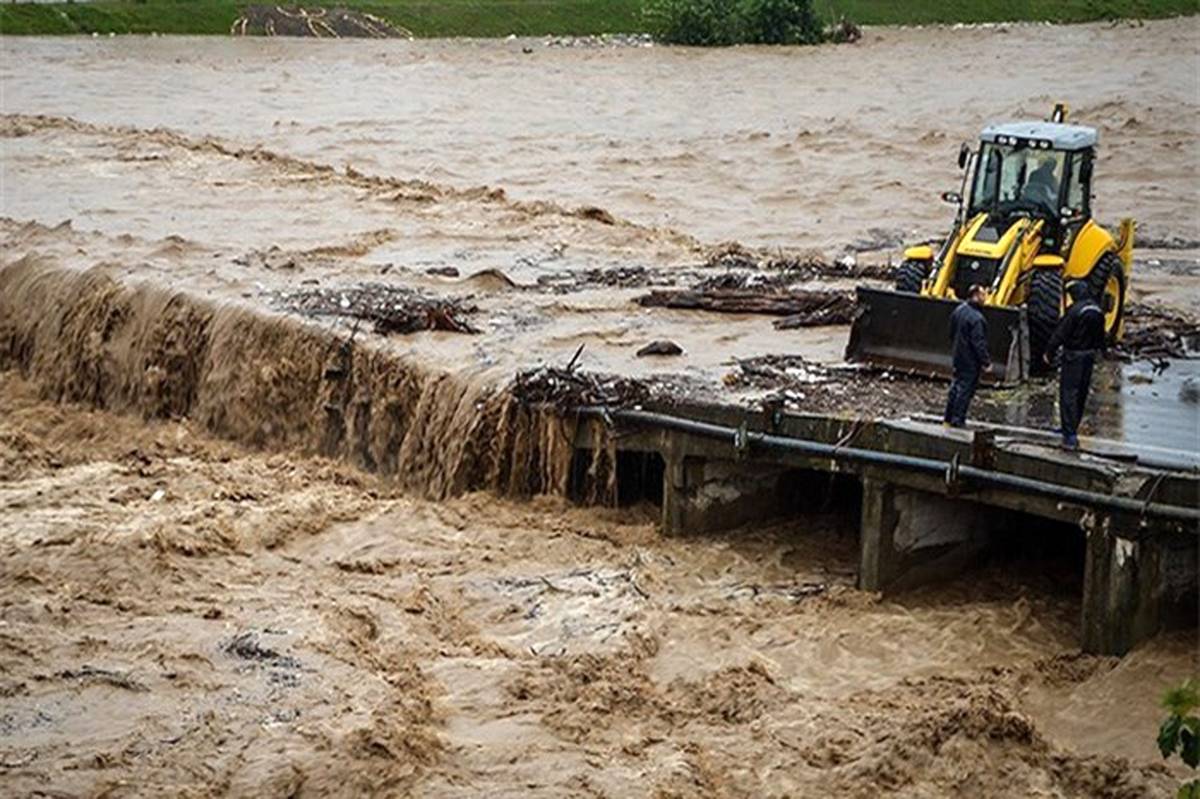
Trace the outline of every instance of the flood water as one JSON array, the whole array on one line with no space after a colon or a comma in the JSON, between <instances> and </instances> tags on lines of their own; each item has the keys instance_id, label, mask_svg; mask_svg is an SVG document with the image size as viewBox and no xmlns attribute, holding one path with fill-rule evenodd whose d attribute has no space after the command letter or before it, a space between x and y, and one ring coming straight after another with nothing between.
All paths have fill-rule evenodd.
<instances>
[{"instance_id":1,"label":"flood water","mask_svg":"<svg viewBox=\"0 0 1200 799\"><path fill-rule=\"evenodd\" d=\"M888 598L856 591L857 506L712 538L664 539L654 525L659 508L576 508L553 496L518 502L482 492L449 497L479 470L501 483L512 465L565 474L572 444L560 429L514 413L491 388L524 367L579 359L580 370L669 379L733 402L754 398L726 386L735 358L801 352L822 371L840 364L845 325L780 332L768 317L640 307L638 294L703 278L708 246L728 240L781 248L895 253L901 239L936 234L951 218L936 193L956 186L957 146L994 119L1043 116L1060 99L1101 132L1097 209L1104 220L1132 212L1168 260L1134 277L1137 300L1197 309L1200 166L1196 18L1143 25L870 31L860 45L803 49L549 48L537 42L160 39L0 39L0 274L27 305L0 294L0 352L30 360L46 385L0 370L0 793L78 795L304 796L308 795L770 797L1138 797L1167 794L1181 774L1163 765L1154 744L1162 689L1197 671L1195 630L1157 636L1121 660L1078 651L1084 532L1061 524L1049 555L1014 562L1001 550L963 579ZM404 441L403 452L384 452L413 493L373 473L301 449L340 398L318 392L328 342L269 303L282 292L370 283L455 297L476 305L477 336L437 330L389 337L353 327L386 402L353 441ZM1086 431L1178 451L1196 437L1195 361L1156 371L1146 362L1102 368ZM981 395L979 413L994 422L1054 427L1054 386ZM589 268L648 267L637 282L570 282ZM893 396L889 409L935 411L942 387L924 385L918 397ZM685 352L666 364L634 354L649 340L670 338ZM832 380L841 412L869 412L869 398ZM46 335L21 337L65 305L79 309ZM125 391L147 401L132 414L105 400ZM195 369L198 328L210 369Z\"/></svg>"},{"instance_id":2,"label":"flood water","mask_svg":"<svg viewBox=\"0 0 1200 799\"><path fill-rule=\"evenodd\" d=\"M514 197L595 206L645 224L675 227L711 243L731 239L774 246L839 249L862 239L890 241L913 234L941 233L953 215L936 197L958 185L954 160L961 140L973 140L986 123L1015 118L1044 118L1058 100L1069 103L1076 121L1100 128L1096 207L1102 220L1133 213L1154 233L1199 240L1200 106L1195 50L1199 23L1191 18L1131 26L1015 26L1002 29L871 31L853 47L688 49L656 47L599 49L546 47L536 41L411 41L247 40L219 38L10 39L0 42L4 113L50 113L92 122L224 137L338 167L458 186L497 185Z\"/></svg>"}]
</instances>

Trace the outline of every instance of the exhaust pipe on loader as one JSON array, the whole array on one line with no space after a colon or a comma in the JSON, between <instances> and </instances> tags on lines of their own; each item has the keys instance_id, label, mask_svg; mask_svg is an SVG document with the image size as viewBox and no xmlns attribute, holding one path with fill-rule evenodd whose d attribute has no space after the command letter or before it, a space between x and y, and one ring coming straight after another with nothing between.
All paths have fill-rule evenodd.
<instances>
[{"instance_id":1,"label":"exhaust pipe on loader","mask_svg":"<svg viewBox=\"0 0 1200 799\"><path fill-rule=\"evenodd\" d=\"M952 374L950 316L958 305L958 301L859 286L857 290L857 309L845 355L847 361L865 363L910 374L934 377L948 377ZM988 347L993 367L992 372L981 375L981 382L992 385L1012 385L1024 382L1030 375L1029 330L1024 307L985 306L981 309L988 326Z\"/></svg>"}]
</instances>

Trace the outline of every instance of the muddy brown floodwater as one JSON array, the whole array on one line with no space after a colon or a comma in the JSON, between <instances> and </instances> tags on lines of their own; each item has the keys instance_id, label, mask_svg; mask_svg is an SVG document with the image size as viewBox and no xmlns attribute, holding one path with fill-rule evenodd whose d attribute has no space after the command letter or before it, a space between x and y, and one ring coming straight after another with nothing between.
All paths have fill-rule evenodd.
<instances>
[{"instance_id":1,"label":"muddy brown floodwater","mask_svg":"<svg viewBox=\"0 0 1200 799\"><path fill-rule=\"evenodd\" d=\"M504 390L518 371L580 356L580 370L631 376L674 394L750 404L785 383L791 405L854 415L937 410L943 386L840 371L845 324L781 331L765 316L642 307L646 292L763 278L765 256L791 265L796 289L841 293L875 273L831 262L848 251L876 265L896 257L900 239L937 234L949 215L929 199L953 183L956 145L992 119L1042 114L1060 98L1102 133L1097 205L1104 220L1131 212L1144 223L1133 297L1186 333L1200 306L1200 101L1196 91L1196 18L1137 25L869 32L861 46L800 49L543 48L538 42L355 42L154 38L0 39L0 794L62 796L170 796L1165 797L1179 779L1154 748L1160 692L1198 670L1196 630L1160 635L1121 659L1081 655L1077 643L1083 541L1032 544L1038 555L1000 549L968 579L887 599L854 590L858 524L852 507L714 538L663 539L652 508L575 508L561 499L570 465L569 431ZM1093 418L1157 446L1174 447L1197 429L1195 363L1140 363L1108 373ZM1049 423L1044 386L987 399L996 421ZM720 243L734 238L757 252L735 269ZM677 343L674 359L636 357L653 340Z\"/></svg>"},{"instance_id":2,"label":"muddy brown floodwater","mask_svg":"<svg viewBox=\"0 0 1200 799\"><path fill-rule=\"evenodd\" d=\"M872 31L855 48L737 48L709 51L670 48L556 49L522 41L407 42L145 38L3 41L4 112L48 113L100 124L158 127L261 144L299 157L372 174L419 178L439 185L503 187L513 198L596 206L644 224L677 228L710 242L732 239L771 246L840 248L862 239L942 231L952 214L935 200L940 191L957 188L954 160L959 145L991 121L1045 116L1056 101L1068 102L1077 120L1101 129L1096 204L1105 220L1129 213L1149 223L1156 234L1200 241L1200 224L1194 212L1200 184L1200 104L1196 93L1197 20L1192 18L1131 26L1014 26L1008 29ZM190 234L187 220L155 221L169 206L145 215L150 235ZM45 192L40 206L83 224L82 208ZM25 216L23 193L7 201L12 215Z\"/></svg>"},{"instance_id":3,"label":"muddy brown floodwater","mask_svg":"<svg viewBox=\"0 0 1200 799\"><path fill-rule=\"evenodd\" d=\"M1123 659L1080 655L1074 646L1078 596L1036 570L1027 578L997 562L965 583L889 602L854 590L855 531L839 514L714 539L670 540L657 535L649 509L602 510L570 507L557 498L515 503L478 493L439 503L399 495L387 483L345 466L296 454L262 454L210 439L183 422L151 422L42 400L22 378L6 372L0 381L1 766L8 795L211 796L381 795L488 796L949 796L1139 797L1165 795L1173 778L1154 756L1155 699L1161 686L1189 670L1195 642L1189 635L1163 636Z\"/></svg>"}]
</instances>

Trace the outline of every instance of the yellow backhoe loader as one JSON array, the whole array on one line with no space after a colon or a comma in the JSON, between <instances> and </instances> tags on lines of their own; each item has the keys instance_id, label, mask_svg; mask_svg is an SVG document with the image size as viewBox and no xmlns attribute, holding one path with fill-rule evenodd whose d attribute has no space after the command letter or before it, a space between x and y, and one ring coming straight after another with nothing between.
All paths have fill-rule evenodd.
<instances>
[{"instance_id":1,"label":"yellow backhoe loader","mask_svg":"<svg viewBox=\"0 0 1200 799\"><path fill-rule=\"evenodd\" d=\"M1115 236L1094 221L1091 211L1092 170L1097 142L1096 129L1066 123L1066 108L1058 104L1050 121L1008 123L986 127L975 150L964 144L959 153L962 189L941 196L958 207L953 229L940 245L908 247L896 272L894 292L859 286L857 311L845 358L917 374L945 375L950 373L949 316L974 283L987 289L985 314L994 371L984 379L1003 384L1018 383L1041 371L1046 344L1064 309L1064 282L1086 279L1106 314L1106 330L1111 343L1121 338L1125 300L1131 276L1134 221L1123 219Z\"/></svg>"}]
</instances>

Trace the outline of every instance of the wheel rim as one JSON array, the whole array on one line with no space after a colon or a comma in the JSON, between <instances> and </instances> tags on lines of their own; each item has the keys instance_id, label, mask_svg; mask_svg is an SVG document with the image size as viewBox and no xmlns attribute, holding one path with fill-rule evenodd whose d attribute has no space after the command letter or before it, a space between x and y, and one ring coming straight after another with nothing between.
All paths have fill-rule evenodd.
<instances>
[{"instance_id":1,"label":"wheel rim","mask_svg":"<svg viewBox=\"0 0 1200 799\"><path fill-rule=\"evenodd\" d=\"M1121 281L1119 275L1113 274L1108 277L1105 286L1104 295L1111 298L1111 303L1104 303L1107 305L1111 304L1111 308L1105 310L1105 331L1110 334L1114 333L1120 318L1121 308Z\"/></svg>"}]
</instances>

